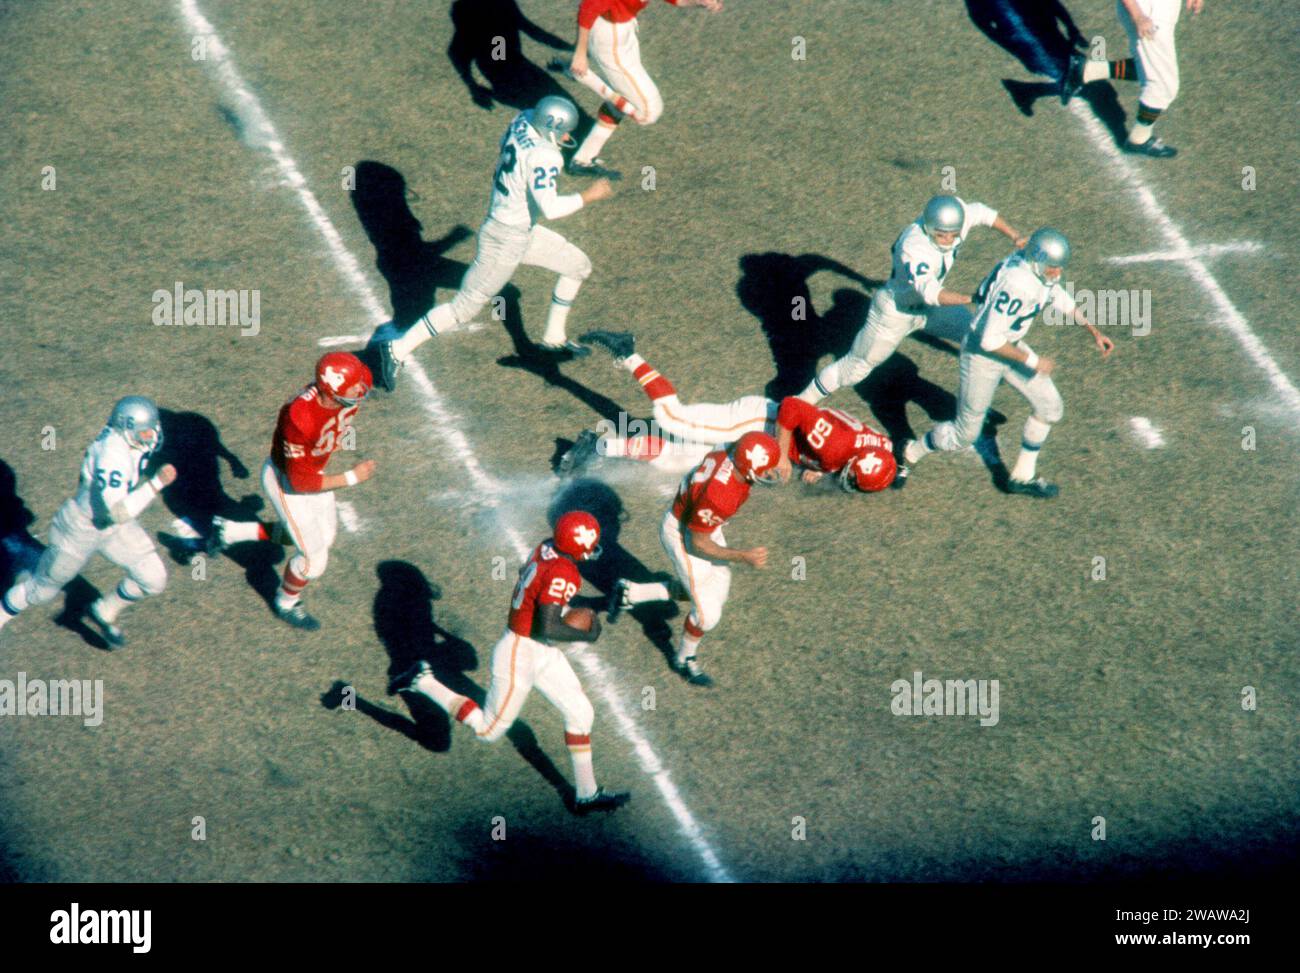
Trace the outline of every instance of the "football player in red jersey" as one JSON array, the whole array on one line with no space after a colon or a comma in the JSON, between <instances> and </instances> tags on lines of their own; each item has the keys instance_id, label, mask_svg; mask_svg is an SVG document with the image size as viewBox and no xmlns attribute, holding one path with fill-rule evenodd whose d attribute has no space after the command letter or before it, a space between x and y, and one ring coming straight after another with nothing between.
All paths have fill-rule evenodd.
<instances>
[{"instance_id":1,"label":"football player in red jersey","mask_svg":"<svg viewBox=\"0 0 1300 973\"><path fill-rule=\"evenodd\" d=\"M304 610L299 598L306 585L324 573L338 523L333 490L367 481L374 474L376 462L367 459L340 475L323 472L332 454L349 438L352 421L374 384L369 368L352 353L331 352L318 359L315 380L280 409L270 457L263 466L262 484L279 518L277 523L245 522L214 518L212 554L232 544L251 541L270 541L297 546L297 553L287 564L273 605L277 617L298 628L311 631L319 628L319 622Z\"/></svg>"},{"instance_id":2,"label":"football player in red jersey","mask_svg":"<svg viewBox=\"0 0 1300 973\"><path fill-rule=\"evenodd\" d=\"M678 584L634 583L620 578L611 594L610 617L612 621L621 610L649 601L690 600L692 609L685 620L673 667L692 685L709 686L713 682L698 664L697 649L704 635L718 624L731 584L730 562L744 562L758 569L767 566L767 548L735 549L727 547L722 529L748 499L752 484L775 482L779 448L776 439L761 431L746 432L731 448L720 448L708 454L696 469L685 477L661 525L660 538L676 572Z\"/></svg>"},{"instance_id":3,"label":"football player in red jersey","mask_svg":"<svg viewBox=\"0 0 1300 973\"><path fill-rule=\"evenodd\" d=\"M779 404L761 395L744 396L727 403L682 403L670 381L635 353L635 336L624 332L592 331L580 337L583 342L600 345L611 353L617 366L633 374L652 402L654 424L644 433L645 424L636 419L620 430L604 419L595 431L584 431L560 461L559 472L565 476L580 471L596 454L649 462L663 470L677 472L693 469L709 451L750 431L763 431L776 436L782 449L777 471L782 482L789 479L794 462L804 467L803 482L814 484L826 473L837 474L839 484L848 492L874 492L892 484L896 469L891 440L842 410L818 408L791 396Z\"/></svg>"},{"instance_id":4,"label":"football player in red jersey","mask_svg":"<svg viewBox=\"0 0 1300 973\"><path fill-rule=\"evenodd\" d=\"M611 792L596 786L590 738L595 713L564 653L551 642L594 642L600 635L600 619L594 618L589 631L565 623L565 607L583 584L576 561L596 559L600 554L600 527L595 517L584 511L568 511L557 520L553 537L539 544L522 567L510 607L506 630L492 651L491 678L484 707L453 691L435 678L424 659L391 681L389 692L421 693L458 721L472 729L478 739L489 744L500 739L514 722L533 687L539 690L562 714L576 782L573 810L581 815L600 810L614 810L631 799L626 792Z\"/></svg>"}]
</instances>

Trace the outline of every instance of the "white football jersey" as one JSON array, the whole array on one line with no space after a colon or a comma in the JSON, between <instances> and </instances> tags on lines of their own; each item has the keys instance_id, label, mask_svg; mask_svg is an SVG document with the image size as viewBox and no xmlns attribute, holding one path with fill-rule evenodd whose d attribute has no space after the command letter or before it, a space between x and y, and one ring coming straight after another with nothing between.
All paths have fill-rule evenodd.
<instances>
[{"instance_id":1,"label":"white football jersey","mask_svg":"<svg viewBox=\"0 0 1300 973\"><path fill-rule=\"evenodd\" d=\"M125 497L137 484L149 455L141 450L133 449L121 433L106 426L86 451L81 468L78 490L74 502L80 513L97 527L102 529L112 526L108 511Z\"/></svg>"},{"instance_id":2,"label":"white football jersey","mask_svg":"<svg viewBox=\"0 0 1300 973\"><path fill-rule=\"evenodd\" d=\"M1075 308L1075 299L1058 283L1045 284L1034 272L1029 262L1018 252L1000 261L981 284L976 295L978 307L966 340L971 350L991 351L1009 342L1015 344L1024 338L1036 315L1050 303L1063 315L1069 315Z\"/></svg>"},{"instance_id":3,"label":"white football jersey","mask_svg":"<svg viewBox=\"0 0 1300 973\"><path fill-rule=\"evenodd\" d=\"M560 150L529 124L527 112L520 112L512 121L501 141L499 161L494 174L493 187L488 216L506 226L524 229L530 229L539 218L555 219L570 214L582 206L581 196L576 193L561 197L557 193L557 182L564 165Z\"/></svg>"},{"instance_id":4,"label":"white football jersey","mask_svg":"<svg viewBox=\"0 0 1300 973\"><path fill-rule=\"evenodd\" d=\"M997 211L977 202L967 203L963 201L964 221L955 245L946 252L938 248L926 233L919 217L899 234L891 249L892 261L891 276L886 286L894 299L896 307L903 310L919 310L922 305L936 306L943 281L955 262L959 248L973 228L979 226L992 226L998 215Z\"/></svg>"}]
</instances>

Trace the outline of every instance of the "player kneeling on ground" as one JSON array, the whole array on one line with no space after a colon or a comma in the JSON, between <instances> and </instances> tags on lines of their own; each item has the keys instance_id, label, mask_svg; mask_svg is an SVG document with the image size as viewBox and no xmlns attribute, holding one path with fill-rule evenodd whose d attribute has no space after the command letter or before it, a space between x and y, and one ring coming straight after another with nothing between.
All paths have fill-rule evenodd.
<instances>
[{"instance_id":1,"label":"player kneeling on ground","mask_svg":"<svg viewBox=\"0 0 1300 973\"><path fill-rule=\"evenodd\" d=\"M478 739L489 744L500 739L514 722L531 690L536 687L562 714L576 782L573 810L581 815L600 810L613 810L629 801L630 794L599 789L594 774L591 745L594 711L564 653L551 642L594 642L600 635L599 619L588 609L565 610L583 583L576 562L600 557L600 527L595 517L585 511L570 511L558 518L553 537L538 545L522 568L513 594L506 631L492 651L491 678L484 707L453 691L433 677L429 664L423 660L393 679L388 691L420 693L474 731ZM587 627L575 626L579 611Z\"/></svg>"},{"instance_id":2,"label":"player kneeling on ground","mask_svg":"<svg viewBox=\"0 0 1300 973\"><path fill-rule=\"evenodd\" d=\"M291 625L308 631L319 629L319 622L304 609L299 598L309 582L323 576L337 529L337 512L333 490L367 481L375 472L375 460L365 460L341 475L323 472L332 454L349 439L352 421L372 387L371 371L361 360L349 352L331 352L318 359L315 380L281 408L270 454L262 469L262 484L279 518L276 523L230 521L216 516L210 553L216 553L235 543L265 541L296 546L298 553L287 563L274 603L275 615Z\"/></svg>"},{"instance_id":3,"label":"player kneeling on ground","mask_svg":"<svg viewBox=\"0 0 1300 973\"><path fill-rule=\"evenodd\" d=\"M979 308L961 348L957 419L938 424L921 439L909 441L904 448L904 463L913 464L934 450L957 451L973 444L981 431L995 392L1004 379L1030 402L1034 412L1025 422L1021 450L1006 486L1009 492L1043 498L1056 497L1059 487L1035 475L1038 454L1054 423L1063 417L1063 401L1051 377L1056 363L1050 358L1037 356L1023 340L1035 316L1048 305L1087 328L1105 360L1115 346L1076 307L1072 296L1061 287L1062 273L1070 258L1070 246L1063 233L1046 227L1035 232L1024 249L1002 260L984 280L975 297Z\"/></svg>"},{"instance_id":4,"label":"player kneeling on ground","mask_svg":"<svg viewBox=\"0 0 1300 973\"><path fill-rule=\"evenodd\" d=\"M64 503L50 525L49 542L32 575L11 587L0 599L0 629L25 608L50 602L64 586L73 580L96 552L129 572L113 592L98 599L89 608L89 614L112 647L125 645L125 637L115 623L125 605L164 591L167 571L152 542L136 519L161 490L176 480L176 469L168 463L149 480L139 482L150 459L163 440L159 411L153 401L143 396L128 396L115 405L106 425L84 455L77 495Z\"/></svg>"},{"instance_id":5,"label":"player kneeling on ground","mask_svg":"<svg viewBox=\"0 0 1300 973\"><path fill-rule=\"evenodd\" d=\"M691 685L710 686L713 680L698 665L697 650L704 635L719 623L732 581L728 562L743 562L760 569L767 565L767 548L728 549L721 529L747 500L753 483L775 483L779 445L773 437L763 432L747 432L729 449L722 448L708 454L696 469L684 478L673 503L662 520L660 538L677 574L677 583L635 583L620 578L611 594L610 617L613 621L622 610L645 602L689 599L692 603L677 650L674 667Z\"/></svg>"}]
</instances>

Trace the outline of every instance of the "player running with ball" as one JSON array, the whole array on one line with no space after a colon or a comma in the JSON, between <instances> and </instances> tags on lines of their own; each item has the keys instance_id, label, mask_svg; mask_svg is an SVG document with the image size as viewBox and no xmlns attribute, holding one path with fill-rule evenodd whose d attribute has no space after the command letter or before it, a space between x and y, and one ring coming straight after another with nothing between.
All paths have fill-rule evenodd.
<instances>
[{"instance_id":1,"label":"player running with ball","mask_svg":"<svg viewBox=\"0 0 1300 973\"><path fill-rule=\"evenodd\" d=\"M584 511L569 511L557 520L553 537L538 545L521 569L509 611L506 631L492 650L491 679L484 706L454 692L435 678L427 661L421 660L391 681L388 691L422 694L475 733L477 739L488 744L500 740L514 722L532 689L536 688L561 712L576 782L573 811L580 815L617 809L631 798L626 792L609 792L597 786L593 768L591 736L595 712L565 654L553 642L593 642L600 636L600 621L590 612L588 629L569 624L567 606L583 583L576 563L600 557L600 527L595 517Z\"/></svg>"},{"instance_id":2,"label":"player running with ball","mask_svg":"<svg viewBox=\"0 0 1300 973\"><path fill-rule=\"evenodd\" d=\"M921 439L909 441L904 448L904 462L912 465L934 450L957 451L972 445L980 434L996 389L1004 380L1028 400L1034 411L1025 423L1021 450L1007 483L1008 492L1048 499L1057 495L1058 487L1035 474L1038 454L1053 425L1063 417L1063 401L1051 377L1056 367L1052 358L1039 356L1023 341L1035 316L1048 305L1089 330L1104 361L1115 347L1076 307L1072 296L1060 286L1063 270L1070 260L1070 246L1065 236L1052 228L1037 229L1023 249L1001 261L983 281L976 295L978 309L960 353L960 384L956 420L938 424ZM907 466L899 468L899 479L907 477Z\"/></svg>"}]
</instances>

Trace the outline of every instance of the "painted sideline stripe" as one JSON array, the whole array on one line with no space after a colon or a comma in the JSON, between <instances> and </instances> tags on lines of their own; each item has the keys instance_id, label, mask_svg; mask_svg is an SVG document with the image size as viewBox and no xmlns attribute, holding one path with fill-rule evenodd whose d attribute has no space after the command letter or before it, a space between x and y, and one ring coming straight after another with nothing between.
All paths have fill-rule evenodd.
<instances>
[{"instance_id":1,"label":"painted sideline stripe","mask_svg":"<svg viewBox=\"0 0 1300 973\"><path fill-rule=\"evenodd\" d=\"M207 38L207 66L212 69L242 124L250 147L266 149L281 172L283 184L293 189L330 251L341 274L349 284L375 328L390 318L315 195L311 192L295 161L290 157L272 123L235 68L228 49L199 9L196 0L178 0L178 10L188 32ZM573 654L588 674L603 700L615 717L615 725L631 745L643 770L650 775L663 799L713 882L732 881L672 782L667 769L620 702L609 666L587 648L575 644ZM477 487L486 493L500 493L500 483L483 469L454 417L419 363L413 359L403 367L403 374L413 381L434 430L461 461ZM508 523L501 526L521 562L532 549Z\"/></svg>"},{"instance_id":2,"label":"painted sideline stripe","mask_svg":"<svg viewBox=\"0 0 1300 973\"><path fill-rule=\"evenodd\" d=\"M1286 375L1199 257L1193 256L1181 261L1194 281L1204 290L1217 312L1210 318L1235 337L1249 359L1262 370L1288 410L1300 417L1300 392ZM1085 100L1076 96L1068 107L1083 124L1091 140L1116 169L1121 181L1131 188L1142 208L1164 238L1169 248L1180 253L1193 251L1192 245L1164 210L1132 161L1125 156ZM1021 42L1032 48L1041 65L1040 72L1052 76L1059 77L1052 68L1054 62L1027 28L1017 12L1003 0L997 0L997 7Z\"/></svg>"}]
</instances>

